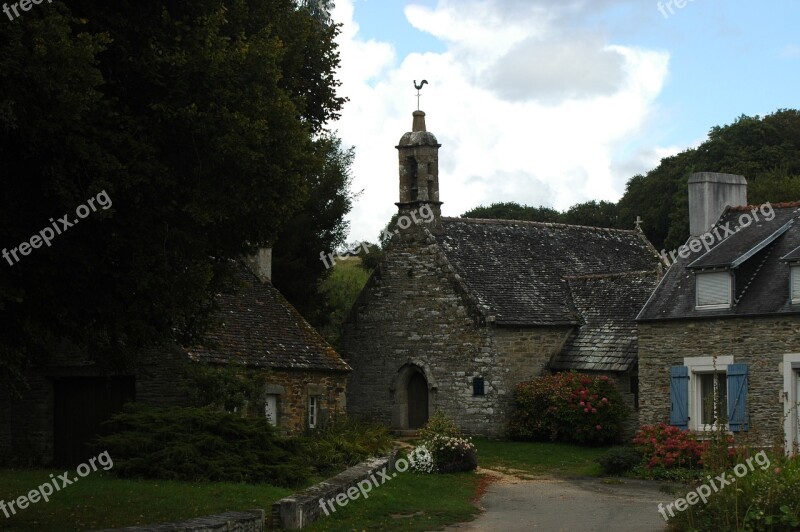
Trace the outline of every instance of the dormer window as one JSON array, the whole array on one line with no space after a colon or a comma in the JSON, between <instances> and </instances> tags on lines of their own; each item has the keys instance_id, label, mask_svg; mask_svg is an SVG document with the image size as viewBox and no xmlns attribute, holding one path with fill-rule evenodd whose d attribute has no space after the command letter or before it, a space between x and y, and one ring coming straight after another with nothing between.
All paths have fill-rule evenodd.
<instances>
[{"instance_id":1,"label":"dormer window","mask_svg":"<svg viewBox=\"0 0 800 532\"><path fill-rule=\"evenodd\" d=\"M800 304L800 265L794 265L790 267L790 284L791 300L791 304Z\"/></svg>"},{"instance_id":2,"label":"dormer window","mask_svg":"<svg viewBox=\"0 0 800 532\"><path fill-rule=\"evenodd\" d=\"M700 310L723 309L730 308L732 299L731 295L732 291L732 276L728 271L722 272L700 273L696 274L696 308Z\"/></svg>"}]
</instances>

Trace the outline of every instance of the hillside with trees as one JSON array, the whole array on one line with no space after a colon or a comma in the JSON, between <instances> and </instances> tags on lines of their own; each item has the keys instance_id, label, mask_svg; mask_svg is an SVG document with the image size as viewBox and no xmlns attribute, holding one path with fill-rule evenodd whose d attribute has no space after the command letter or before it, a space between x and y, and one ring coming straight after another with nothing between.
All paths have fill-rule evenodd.
<instances>
[{"instance_id":1,"label":"hillside with trees","mask_svg":"<svg viewBox=\"0 0 800 532\"><path fill-rule=\"evenodd\" d=\"M592 201L575 205L563 213L547 207L522 206L515 203L500 203L485 207L481 206L464 213L462 217L479 218L498 218L528 220L632 229L637 216L643 219L642 228L655 247L671 249L682 245L688 236L688 179L692 172L707 171L740 174L748 179L748 199L750 204L800 200L800 110L780 110L765 117L741 116L730 125L712 127L706 141L699 146L663 159L659 166L644 175L633 176L627 183L625 193L617 203Z\"/></svg>"}]
</instances>

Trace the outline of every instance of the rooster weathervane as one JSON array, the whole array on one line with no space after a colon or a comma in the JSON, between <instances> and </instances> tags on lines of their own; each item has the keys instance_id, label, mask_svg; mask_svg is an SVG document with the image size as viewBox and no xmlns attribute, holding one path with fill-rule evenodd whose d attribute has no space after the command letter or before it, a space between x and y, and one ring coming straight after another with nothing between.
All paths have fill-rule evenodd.
<instances>
[{"instance_id":1,"label":"rooster weathervane","mask_svg":"<svg viewBox=\"0 0 800 532\"><path fill-rule=\"evenodd\" d=\"M420 92L424 85L428 84L428 81L423 79L418 85L415 79L414 82L414 87L418 90L417 94L418 108L417 110L420 110Z\"/></svg>"}]
</instances>

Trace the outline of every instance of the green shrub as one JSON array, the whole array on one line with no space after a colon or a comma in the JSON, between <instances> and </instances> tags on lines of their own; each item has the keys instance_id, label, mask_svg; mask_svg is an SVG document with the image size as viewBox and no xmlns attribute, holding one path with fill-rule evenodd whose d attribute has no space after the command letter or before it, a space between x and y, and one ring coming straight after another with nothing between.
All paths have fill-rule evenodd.
<instances>
[{"instance_id":1,"label":"green shrub","mask_svg":"<svg viewBox=\"0 0 800 532\"><path fill-rule=\"evenodd\" d=\"M156 409L132 403L109 421L110 435L99 439L98 445L109 452L114 461L114 473L122 477L130 477L187 481L225 481L268 484L291 487L305 483L313 470L304 462L298 442L280 438L265 418L249 418L206 408L182 408Z\"/></svg>"},{"instance_id":2,"label":"green shrub","mask_svg":"<svg viewBox=\"0 0 800 532\"><path fill-rule=\"evenodd\" d=\"M630 447L613 447L596 461L600 464L602 473L606 475L620 475L630 471L642 462L642 455L637 451Z\"/></svg>"},{"instance_id":3,"label":"green shrub","mask_svg":"<svg viewBox=\"0 0 800 532\"><path fill-rule=\"evenodd\" d=\"M512 439L527 441L558 441L589 444L604 444L615 440L628 411L614 383L607 377L568 372L540 377L519 384L515 391L509 433Z\"/></svg>"},{"instance_id":4,"label":"green shrub","mask_svg":"<svg viewBox=\"0 0 800 532\"><path fill-rule=\"evenodd\" d=\"M425 445L431 453L436 470L441 473L449 473L475 470L478 464L477 459L477 452L475 446L468 440L470 439L437 435L430 440L425 442Z\"/></svg>"},{"instance_id":5,"label":"green shrub","mask_svg":"<svg viewBox=\"0 0 800 532\"><path fill-rule=\"evenodd\" d=\"M429 419L426 423L423 428L419 430L419 439L424 442L432 440L435 436L462 437L462 432L453 419L450 418L440 411L436 411Z\"/></svg>"},{"instance_id":6,"label":"green shrub","mask_svg":"<svg viewBox=\"0 0 800 532\"><path fill-rule=\"evenodd\" d=\"M430 452L435 470L441 473L447 473L473 470L477 468L477 451L469 439L462 437L462 433L454 420L437 410L419 432L422 447Z\"/></svg>"},{"instance_id":7,"label":"green shrub","mask_svg":"<svg viewBox=\"0 0 800 532\"><path fill-rule=\"evenodd\" d=\"M688 508L685 512L677 512L670 522L676 529L732 531L736 530L769 531L795 531L800 529L800 456L790 459L784 456L782 452L768 455L769 462L753 462L754 469L741 476L736 475L736 483L722 487L711 495L705 504L699 503ZM726 475L734 475L729 467L722 471L706 470L697 485L708 482L707 475L715 476L725 471ZM746 462L736 460L740 465Z\"/></svg>"},{"instance_id":8,"label":"green shrub","mask_svg":"<svg viewBox=\"0 0 800 532\"><path fill-rule=\"evenodd\" d=\"M348 467L355 465L368 458L386 454L391 450L392 434L385 425L346 418L336 420L300 439L300 442L305 458L318 474L322 475L343 470Z\"/></svg>"}]
</instances>

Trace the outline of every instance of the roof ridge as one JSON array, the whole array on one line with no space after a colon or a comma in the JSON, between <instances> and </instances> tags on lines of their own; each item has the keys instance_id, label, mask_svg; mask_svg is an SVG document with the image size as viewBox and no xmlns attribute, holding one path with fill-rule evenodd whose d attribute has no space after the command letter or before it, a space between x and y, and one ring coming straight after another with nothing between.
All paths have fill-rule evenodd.
<instances>
[{"instance_id":1,"label":"roof ridge","mask_svg":"<svg viewBox=\"0 0 800 532\"><path fill-rule=\"evenodd\" d=\"M800 207L800 201L795 201L793 202L781 202L775 203L766 202L761 205L754 205L732 206L727 206L725 210L727 211L740 212L745 212L760 208L767 203L769 203L772 208L793 208Z\"/></svg>"},{"instance_id":2,"label":"roof ridge","mask_svg":"<svg viewBox=\"0 0 800 532\"><path fill-rule=\"evenodd\" d=\"M536 221L528 220L498 219L468 218L462 217L442 217L443 220L466 222L472 222L486 224L496 224L498 225L511 223L537 226L542 227L587 229L599 231L630 233L639 233L634 229L625 229L609 228L593 226Z\"/></svg>"}]
</instances>

